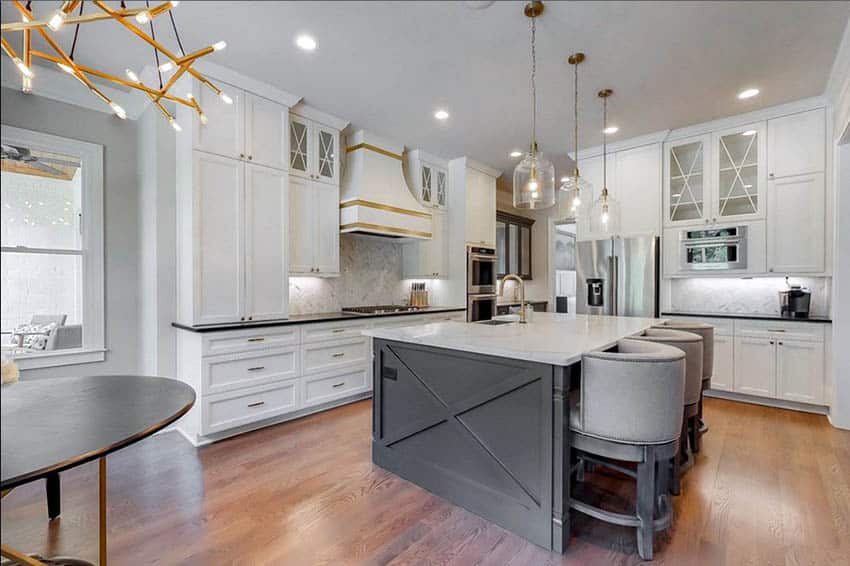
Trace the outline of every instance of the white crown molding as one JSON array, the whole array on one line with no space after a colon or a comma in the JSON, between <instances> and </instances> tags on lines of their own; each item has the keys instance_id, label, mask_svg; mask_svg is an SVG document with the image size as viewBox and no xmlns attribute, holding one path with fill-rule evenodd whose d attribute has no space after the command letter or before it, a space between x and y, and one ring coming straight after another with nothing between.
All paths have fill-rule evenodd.
<instances>
[{"instance_id":1,"label":"white crown molding","mask_svg":"<svg viewBox=\"0 0 850 566\"><path fill-rule=\"evenodd\" d=\"M670 133L670 130L662 130L654 132L636 137L618 141L607 144L607 151L611 153L653 144L660 143L666 140ZM579 150L578 155L580 160L594 157L602 155L602 144L588 148ZM575 151L568 154L571 159L575 159Z\"/></svg>"},{"instance_id":2,"label":"white crown molding","mask_svg":"<svg viewBox=\"0 0 850 566\"><path fill-rule=\"evenodd\" d=\"M226 67L206 61L198 61L193 67L209 78L219 80L232 86L279 103L292 109L303 98L276 88Z\"/></svg>"},{"instance_id":3,"label":"white crown molding","mask_svg":"<svg viewBox=\"0 0 850 566\"><path fill-rule=\"evenodd\" d=\"M495 179L500 177L503 173L502 171L481 163L473 160L465 156L466 166L470 168L475 169L488 175Z\"/></svg>"},{"instance_id":4,"label":"white crown molding","mask_svg":"<svg viewBox=\"0 0 850 566\"><path fill-rule=\"evenodd\" d=\"M113 114L112 109L83 86L75 79L62 71L41 65L34 65L33 89L31 95L38 96L92 110L108 114ZM115 88L98 80L97 85L107 97L124 107L128 118L134 120L138 119L144 109L144 105L134 93ZM20 74L4 59L2 67L2 86L14 90L21 91Z\"/></svg>"},{"instance_id":5,"label":"white crown molding","mask_svg":"<svg viewBox=\"0 0 850 566\"><path fill-rule=\"evenodd\" d=\"M337 117L319 110L306 104L302 101L291 107L291 111L298 116L315 121L337 130L341 131L349 125L349 121Z\"/></svg>"},{"instance_id":6,"label":"white crown molding","mask_svg":"<svg viewBox=\"0 0 850 566\"><path fill-rule=\"evenodd\" d=\"M850 20L844 30L840 45L835 57L825 91L825 96L834 111L834 124L833 135L837 139L847 135L850 130Z\"/></svg>"},{"instance_id":7,"label":"white crown molding","mask_svg":"<svg viewBox=\"0 0 850 566\"><path fill-rule=\"evenodd\" d=\"M412 160L425 162L444 168L448 168L448 161L445 159L420 149L414 149L406 151L406 156Z\"/></svg>"}]
</instances>

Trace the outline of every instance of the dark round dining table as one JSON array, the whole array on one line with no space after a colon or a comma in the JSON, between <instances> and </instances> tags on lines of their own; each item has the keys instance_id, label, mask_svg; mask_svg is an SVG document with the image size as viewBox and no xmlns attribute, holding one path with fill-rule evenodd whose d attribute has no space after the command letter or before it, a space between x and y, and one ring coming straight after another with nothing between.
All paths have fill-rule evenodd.
<instances>
[{"instance_id":1,"label":"dark round dining table","mask_svg":"<svg viewBox=\"0 0 850 566\"><path fill-rule=\"evenodd\" d=\"M106 565L106 456L143 439L175 422L191 408L195 401L195 392L189 385L174 379L133 375L113 375L25 380L16 383L3 385L0 394L0 489L5 495L12 488L95 460L99 460L99 564ZM3 543L2 556L27 564L81 564L86 562L72 559L47 559L29 556Z\"/></svg>"}]
</instances>

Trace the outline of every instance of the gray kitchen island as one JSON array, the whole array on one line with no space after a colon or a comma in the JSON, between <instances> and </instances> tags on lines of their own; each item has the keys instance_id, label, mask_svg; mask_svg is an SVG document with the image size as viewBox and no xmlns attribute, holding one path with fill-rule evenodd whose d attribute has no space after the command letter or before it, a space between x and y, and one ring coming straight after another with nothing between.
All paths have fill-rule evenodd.
<instances>
[{"instance_id":1,"label":"gray kitchen island","mask_svg":"<svg viewBox=\"0 0 850 566\"><path fill-rule=\"evenodd\" d=\"M544 313L535 313L532 322L520 324L442 322L408 327L373 328L363 333L373 338L374 366L373 429L372 462L545 548L562 553L569 542L569 390L579 383L582 353L613 347L619 339L641 332L661 319Z\"/></svg>"}]
</instances>

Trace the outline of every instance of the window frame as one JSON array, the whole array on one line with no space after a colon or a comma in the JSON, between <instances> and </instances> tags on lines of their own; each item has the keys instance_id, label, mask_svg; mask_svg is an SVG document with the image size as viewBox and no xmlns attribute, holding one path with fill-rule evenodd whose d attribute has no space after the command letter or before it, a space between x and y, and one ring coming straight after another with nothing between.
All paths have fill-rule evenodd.
<instances>
[{"instance_id":1,"label":"window frame","mask_svg":"<svg viewBox=\"0 0 850 566\"><path fill-rule=\"evenodd\" d=\"M10 355L21 370L61 366L84 363L101 362L105 359L105 328L104 227L103 204L103 146L101 145L10 126L3 124L0 128L0 136L3 142L42 151L63 153L79 157L81 163L82 245L80 254L69 254L80 256L82 265L83 335L83 348ZM42 253L54 255L68 254L68 250L48 248L29 248L21 246L8 247L2 246L0 250L4 253Z\"/></svg>"},{"instance_id":2,"label":"window frame","mask_svg":"<svg viewBox=\"0 0 850 566\"><path fill-rule=\"evenodd\" d=\"M505 260L504 265L506 270L510 269L511 261L511 247L510 226L513 225L517 226L517 261L518 275L525 280L532 280L533 264L533 248L532 244L533 240L533 225L536 220L526 217L520 216L497 210L496 217L496 222L505 224ZM523 255L523 228L527 228L528 238L528 273L522 273ZM496 273L499 280L509 273Z\"/></svg>"}]
</instances>

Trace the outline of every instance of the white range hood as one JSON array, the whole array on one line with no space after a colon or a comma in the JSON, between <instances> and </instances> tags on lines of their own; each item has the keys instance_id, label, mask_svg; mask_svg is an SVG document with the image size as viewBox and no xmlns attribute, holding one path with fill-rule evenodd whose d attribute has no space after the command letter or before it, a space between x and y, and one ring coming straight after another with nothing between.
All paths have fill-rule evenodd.
<instances>
[{"instance_id":1,"label":"white range hood","mask_svg":"<svg viewBox=\"0 0 850 566\"><path fill-rule=\"evenodd\" d=\"M346 165L341 186L340 211L340 232L368 234L395 238L428 239L432 238L432 222L430 210L421 205L411 192L405 180L402 165L403 146L360 129L347 139Z\"/></svg>"}]
</instances>

